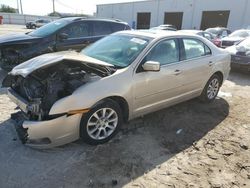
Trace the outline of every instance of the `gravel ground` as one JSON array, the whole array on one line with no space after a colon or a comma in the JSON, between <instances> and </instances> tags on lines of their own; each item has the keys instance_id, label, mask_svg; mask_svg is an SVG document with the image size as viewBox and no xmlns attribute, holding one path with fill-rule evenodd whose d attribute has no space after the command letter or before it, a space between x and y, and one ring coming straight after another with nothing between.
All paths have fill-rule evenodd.
<instances>
[{"instance_id":1,"label":"gravel ground","mask_svg":"<svg viewBox=\"0 0 250 188\"><path fill-rule=\"evenodd\" d=\"M33 187L45 187L49 188L62 187L138 187L169 187L173 188L186 187L237 188L250 187L250 89L250 75L245 75L233 72L223 86L218 98L212 104L204 104L195 99L132 121L125 125L121 132L109 143L93 147L79 141L60 147L48 150L36 150L22 145L18 139L9 114L14 112L15 105L7 98L5 89L0 89L0 188ZM0 33L11 31L28 31L22 27L2 25L0 29ZM7 73L0 70L0 82Z\"/></svg>"},{"instance_id":2,"label":"gravel ground","mask_svg":"<svg viewBox=\"0 0 250 188\"><path fill-rule=\"evenodd\" d=\"M28 32L33 30L30 29L26 29L26 26L22 25L13 25L3 24L5 25L0 25L0 35L4 34L15 33L23 33Z\"/></svg>"}]
</instances>

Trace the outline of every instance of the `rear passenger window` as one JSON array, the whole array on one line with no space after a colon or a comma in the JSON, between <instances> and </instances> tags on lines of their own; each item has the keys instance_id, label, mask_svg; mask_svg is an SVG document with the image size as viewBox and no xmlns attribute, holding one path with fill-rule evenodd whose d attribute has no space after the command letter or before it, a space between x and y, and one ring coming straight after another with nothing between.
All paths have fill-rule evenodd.
<instances>
[{"instance_id":1,"label":"rear passenger window","mask_svg":"<svg viewBox=\"0 0 250 188\"><path fill-rule=\"evenodd\" d=\"M198 40L194 39L183 39L184 48L185 52L185 57L181 59L185 60L200 57L211 54L211 50L202 42Z\"/></svg>"},{"instance_id":2,"label":"rear passenger window","mask_svg":"<svg viewBox=\"0 0 250 188\"><path fill-rule=\"evenodd\" d=\"M115 32L125 30L125 25L117 23L113 23L112 26L113 32Z\"/></svg>"},{"instance_id":3,"label":"rear passenger window","mask_svg":"<svg viewBox=\"0 0 250 188\"><path fill-rule=\"evenodd\" d=\"M111 26L109 22L107 22L95 21L97 22L93 22L93 28L94 36L99 36L111 34L112 32Z\"/></svg>"},{"instance_id":4,"label":"rear passenger window","mask_svg":"<svg viewBox=\"0 0 250 188\"><path fill-rule=\"evenodd\" d=\"M205 55L210 55L211 53L210 47L209 49L204 43L205 51Z\"/></svg>"}]
</instances>

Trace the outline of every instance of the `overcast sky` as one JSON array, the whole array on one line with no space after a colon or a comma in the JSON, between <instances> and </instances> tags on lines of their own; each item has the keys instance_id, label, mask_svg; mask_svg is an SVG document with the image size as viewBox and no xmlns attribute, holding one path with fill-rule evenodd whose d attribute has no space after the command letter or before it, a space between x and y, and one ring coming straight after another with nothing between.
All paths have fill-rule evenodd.
<instances>
[{"instance_id":1,"label":"overcast sky","mask_svg":"<svg viewBox=\"0 0 250 188\"><path fill-rule=\"evenodd\" d=\"M128 2L137 1L135 0L55 0L55 5L56 11L60 12L69 13L75 13L92 14L97 11L96 10L96 5L99 4L113 3L124 2ZM53 11L52 4L52 0L22 0L24 14L47 15ZM17 8L17 1L21 1L19 0L0 0L0 4L3 4L8 5L14 8Z\"/></svg>"}]
</instances>

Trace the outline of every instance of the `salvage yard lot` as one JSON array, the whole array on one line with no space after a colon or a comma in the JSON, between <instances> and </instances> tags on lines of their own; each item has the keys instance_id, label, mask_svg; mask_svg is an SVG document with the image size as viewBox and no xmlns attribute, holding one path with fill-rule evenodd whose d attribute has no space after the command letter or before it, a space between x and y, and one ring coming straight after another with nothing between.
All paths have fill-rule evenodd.
<instances>
[{"instance_id":1,"label":"salvage yard lot","mask_svg":"<svg viewBox=\"0 0 250 188\"><path fill-rule=\"evenodd\" d=\"M9 100L6 94L6 89L0 88L0 187L72 187L165 187L221 187L225 188L250 187L250 85L250 76L232 72L229 78L224 84L215 103L205 104L196 99L148 115L125 124L121 132L109 143L97 146L89 146L80 141L49 150L35 150L21 144L16 135L13 123L10 119L10 114L14 112L15 105ZM23 26L0 25L0 34L12 32L28 32ZM0 70L0 82L7 73Z\"/></svg>"}]
</instances>

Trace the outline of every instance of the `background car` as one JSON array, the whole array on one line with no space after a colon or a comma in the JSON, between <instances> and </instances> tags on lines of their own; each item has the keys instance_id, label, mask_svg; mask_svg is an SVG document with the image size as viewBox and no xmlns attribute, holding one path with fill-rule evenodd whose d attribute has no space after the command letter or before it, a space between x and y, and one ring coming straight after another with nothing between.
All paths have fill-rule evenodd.
<instances>
[{"instance_id":1,"label":"background car","mask_svg":"<svg viewBox=\"0 0 250 188\"><path fill-rule=\"evenodd\" d=\"M127 23L115 20L103 19L89 19L78 17L70 17L68 18L62 18L45 25L38 29L28 33L22 34L16 34L4 35L0 36L0 64L1 68L7 70L11 70L15 66L31 58L45 53L68 50L71 49L78 51L90 44L98 40L107 35L117 31L126 30L131 29Z\"/></svg>"},{"instance_id":2,"label":"background car","mask_svg":"<svg viewBox=\"0 0 250 188\"><path fill-rule=\"evenodd\" d=\"M39 19L34 21L28 22L26 24L26 28L29 29L33 29L38 28L45 25L46 24L52 22L49 20L43 19Z\"/></svg>"},{"instance_id":3,"label":"background car","mask_svg":"<svg viewBox=\"0 0 250 188\"><path fill-rule=\"evenodd\" d=\"M212 42L213 42L215 38L214 35L208 32L200 30L180 30L181 32L190 33L196 34L205 38L211 41Z\"/></svg>"},{"instance_id":4,"label":"background car","mask_svg":"<svg viewBox=\"0 0 250 188\"><path fill-rule=\"evenodd\" d=\"M231 35L231 31L229 29L222 27L217 27L213 28L209 28L204 31L206 31L213 34L214 36L214 44L219 47L221 47L221 39L228 36L230 33Z\"/></svg>"},{"instance_id":5,"label":"background car","mask_svg":"<svg viewBox=\"0 0 250 188\"><path fill-rule=\"evenodd\" d=\"M237 30L232 33L228 36L223 38L222 40L221 38L221 47L224 48L231 46L238 43L239 42L250 36L250 30L240 29L242 30Z\"/></svg>"},{"instance_id":6,"label":"background car","mask_svg":"<svg viewBox=\"0 0 250 188\"><path fill-rule=\"evenodd\" d=\"M232 70L238 70L244 72L250 72L250 37L248 37L248 38L237 44L227 48L226 49L231 55L231 66Z\"/></svg>"},{"instance_id":7,"label":"background car","mask_svg":"<svg viewBox=\"0 0 250 188\"><path fill-rule=\"evenodd\" d=\"M169 24L163 24L165 25L160 25L156 27L151 28L151 30L162 30L173 31L177 31L177 30L176 26Z\"/></svg>"},{"instance_id":8,"label":"background car","mask_svg":"<svg viewBox=\"0 0 250 188\"><path fill-rule=\"evenodd\" d=\"M95 145L107 142L117 133L123 122L199 96L203 102L211 102L215 99L222 84L229 74L230 66L230 55L223 50L218 48L202 37L196 35L184 34L179 32L147 31L135 31L120 31L96 42L79 53L70 51L45 54L32 59L21 64L14 68L3 81L3 86L8 87L8 94L21 110L22 117L26 117L26 121L19 121L18 131L23 143L39 148L52 147L75 141L81 137L85 142Z\"/></svg>"}]
</instances>

